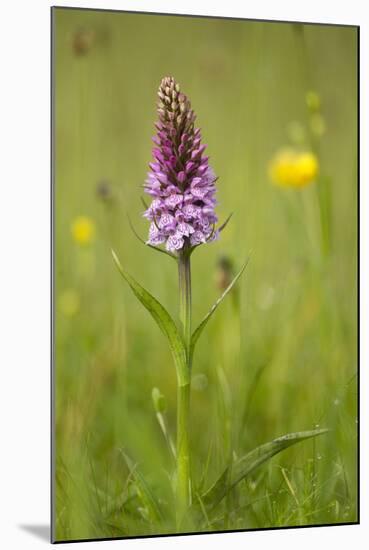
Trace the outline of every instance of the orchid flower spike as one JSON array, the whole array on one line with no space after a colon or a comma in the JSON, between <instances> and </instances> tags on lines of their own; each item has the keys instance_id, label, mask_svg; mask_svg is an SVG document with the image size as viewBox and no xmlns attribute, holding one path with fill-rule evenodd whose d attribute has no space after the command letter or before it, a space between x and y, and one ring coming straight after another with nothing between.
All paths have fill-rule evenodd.
<instances>
[{"instance_id":1,"label":"orchid flower spike","mask_svg":"<svg viewBox=\"0 0 369 550\"><path fill-rule=\"evenodd\" d=\"M201 130L194 127L195 115L189 100L180 90L178 83L171 77L165 77L161 82L158 92L158 121L156 125L157 133L154 138L153 159L144 187L146 193L152 197L152 202L143 215L151 222L147 244L157 246L164 244L168 252L177 253L183 249L189 249L218 238L219 231L214 227L218 220L214 210L217 203L215 197L216 189L215 185L216 177L209 164L209 157L203 155L207 145L201 144Z\"/></svg>"}]
</instances>

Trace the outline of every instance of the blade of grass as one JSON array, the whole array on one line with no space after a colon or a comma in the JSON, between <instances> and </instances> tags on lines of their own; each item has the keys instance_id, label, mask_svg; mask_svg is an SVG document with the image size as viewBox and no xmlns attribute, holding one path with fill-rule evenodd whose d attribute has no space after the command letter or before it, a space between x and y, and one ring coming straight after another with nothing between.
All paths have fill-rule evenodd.
<instances>
[{"instance_id":1,"label":"blade of grass","mask_svg":"<svg viewBox=\"0 0 369 550\"><path fill-rule=\"evenodd\" d=\"M132 474L138 495L142 503L147 511L148 515L152 523L161 523L163 519L160 509L149 487L142 474L138 471L137 467L126 453L121 449L120 451L126 463L128 468Z\"/></svg>"}]
</instances>

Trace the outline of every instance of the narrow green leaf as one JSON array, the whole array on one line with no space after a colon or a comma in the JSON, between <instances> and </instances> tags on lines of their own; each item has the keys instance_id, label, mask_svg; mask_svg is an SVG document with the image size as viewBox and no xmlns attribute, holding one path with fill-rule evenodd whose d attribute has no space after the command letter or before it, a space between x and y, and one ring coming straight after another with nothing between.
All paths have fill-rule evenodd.
<instances>
[{"instance_id":1,"label":"narrow green leaf","mask_svg":"<svg viewBox=\"0 0 369 550\"><path fill-rule=\"evenodd\" d=\"M165 397L158 388L154 387L152 391L152 398L155 411L158 422L164 436L170 452L175 461L176 458L176 449L168 428L165 414L167 406Z\"/></svg>"},{"instance_id":2,"label":"narrow green leaf","mask_svg":"<svg viewBox=\"0 0 369 550\"><path fill-rule=\"evenodd\" d=\"M105 503L102 509L103 515L106 519L116 514L120 513L124 510L126 506L133 502L137 501L138 496L136 487L132 483L127 489L123 491L118 495L113 497L105 493L104 496Z\"/></svg>"},{"instance_id":3,"label":"narrow green leaf","mask_svg":"<svg viewBox=\"0 0 369 550\"><path fill-rule=\"evenodd\" d=\"M164 254L171 257L172 258L177 260L177 257L173 254L164 249L154 246L144 241L137 232L127 212L127 219L131 230L137 239L144 245L156 251Z\"/></svg>"},{"instance_id":4,"label":"narrow green leaf","mask_svg":"<svg viewBox=\"0 0 369 550\"><path fill-rule=\"evenodd\" d=\"M226 496L227 492L245 478L262 464L278 453L291 446L301 441L327 433L328 429L317 429L317 430L298 432L285 435L258 447L237 461L232 465L231 480L228 479L228 473L229 469L227 468L213 485L201 498L203 504L210 509L214 507Z\"/></svg>"},{"instance_id":5,"label":"narrow green leaf","mask_svg":"<svg viewBox=\"0 0 369 550\"><path fill-rule=\"evenodd\" d=\"M225 229L233 215L233 211L226 219L220 227L218 228L219 232L221 232Z\"/></svg>"},{"instance_id":6,"label":"narrow green leaf","mask_svg":"<svg viewBox=\"0 0 369 550\"><path fill-rule=\"evenodd\" d=\"M158 505L146 481L142 475L137 469L136 466L130 458L122 449L121 451L122 455L127 465L134 480L135 485L137 493L143 505L147 509L148 516L153 523L161 522L163 518Z\"/></svg>"},{"instance_id":7,"label":"narrow green leaf","mask_svg":"<svg viewBox=\"0 0 369 550\"><path fill-rule=\"evenodd\" d=\"M155 320L160 329L167 338L174 360L177 372L178 379L180 384L184 384L188 383L189 374L187 366L185 345L175 323L165 308L161 305L159 301L155 298L146 290L131 276L123 269L117 256L112 249L113 258L121 274L128 284L135 295Z\"/></svg>"},{"instance_id":8,"label":"narrow green leaf","mask_svg":"<svg viewBox=\"0 0 369 550\"><path fill-rule=\"evenodd\" d=\"M140 197L140 198L143 205L146 211L148 209L148 205L145 200L143 196Z\"/></svg>"},{"instance_id":9,"label":"narrow green leaf","mask_svg":"<svg viewBox=\"0 0 369 550\"><path fill-rule=\"evenodd\" d=\"M240 270L229 285L218 299L214 304L208 313L201 322L196 329L192 335L191 339L190 350L190 358L192 358L195 348L197 342L202 332L213 314L217 308L236 283L241 276L249 262L249 257Z\"/></svg>"}]
</instances>

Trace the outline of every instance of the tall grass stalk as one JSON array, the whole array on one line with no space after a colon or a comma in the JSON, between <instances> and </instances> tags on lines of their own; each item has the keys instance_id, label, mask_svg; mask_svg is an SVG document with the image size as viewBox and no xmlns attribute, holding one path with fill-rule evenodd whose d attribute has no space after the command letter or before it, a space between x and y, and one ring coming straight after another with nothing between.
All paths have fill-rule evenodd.
<instances>
[{"instance_id":1,"label":"tall grass stalk","mask_svg":"<svg viewBox=\"0 0 369 550\"><path fill-rule=\"evenodd\" d=\"M318 240L320 261L324 263L331 253L331 188L330 179L323 174L319 174L314 191L314 196L309 197L310 202L309 209L316 211L316 219L314 223ZM313 74L313 68L306 37L306 32L303 25L296 25L295 29L296 43L302 74L302 81L305 88L304 92L307 93L315 89ZM321 162L321 155L319 138L309 129L308 134L308 141L311 149ZM309 108L307 122L310 129L309 118L314 112L314 108ZM319 103L321 98L314 92L317 96Z\"/></svg>"}]
</instances>

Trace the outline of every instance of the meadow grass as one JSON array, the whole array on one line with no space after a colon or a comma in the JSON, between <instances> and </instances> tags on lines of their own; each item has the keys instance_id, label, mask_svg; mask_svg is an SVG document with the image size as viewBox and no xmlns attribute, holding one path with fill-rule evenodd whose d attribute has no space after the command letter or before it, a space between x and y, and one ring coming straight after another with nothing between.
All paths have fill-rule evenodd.
<instances>
[{"instance_id":1,"label":"meadow grass","mask_svg":"<svg viewBox=\"0 0 369 550\"><path fill-rule=\"evenodd\" d=\"M149 316L122 282L110 255L114 247L125 267L177 317L177 274L174 262L140 244L132 233L125 213L129 212L139 234L146 238L148 223L142 219L140 198L150 156L157 86L164 75L173 74L191 97L218 180L219 220L235 212L219 241L193 253L193 318L196 326L220 294L218 258L227 255L237 271L251 251L249 266L235 288L212 319L197 348L191 396L191 440L193 477L197 486L206 490L232 460L284 433L327 427L330 433L295 446L260 467L238 485L208 517L205 512L193 529L201 531L353 522L357 521L357 114L356 29L298 25L104 13L57 9L55 13L55 331L55 406L56 410L55 487L55 538L59 540L169 533L175 532L174 498L172 489L173 457L158 422L151 397L154 386L166 397L166 429L175 440L176 420L176 375L166 342ZM309 126L310 116L304 97L311 87L320 94L326 130L316 144L322 180L301 191L272 186L268 178L268 164L275 151L288 144L288 126L297 121ZM331 218L329 254L321 254L317 199L323 179L330 184ZM71 229L78 216L88 217L94 230L90 236L78 240Z\"/></svg>"}]
</instances>

